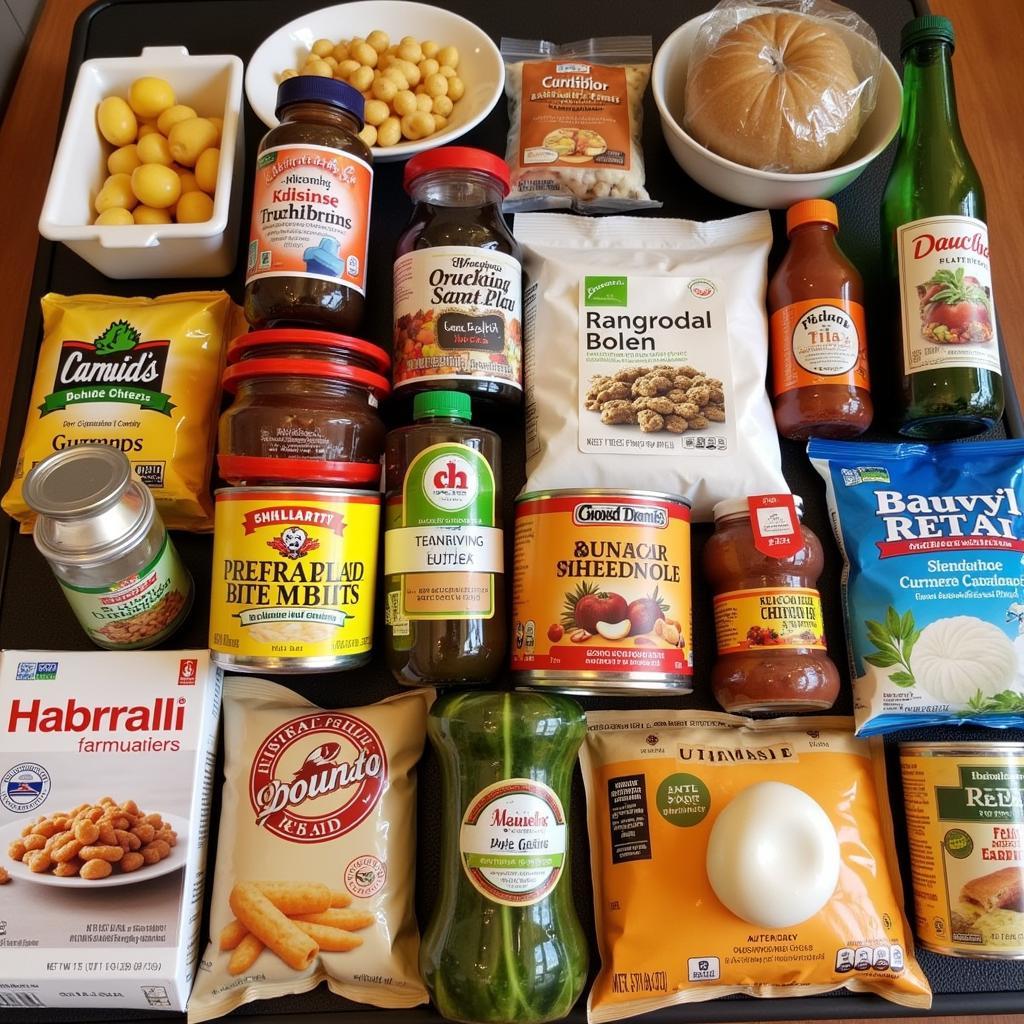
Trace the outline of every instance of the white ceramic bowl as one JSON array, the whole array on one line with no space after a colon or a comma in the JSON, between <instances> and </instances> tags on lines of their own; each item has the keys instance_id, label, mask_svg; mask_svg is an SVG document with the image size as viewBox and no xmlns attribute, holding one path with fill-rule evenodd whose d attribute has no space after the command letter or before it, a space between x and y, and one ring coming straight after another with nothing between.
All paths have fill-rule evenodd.
<instances>
[{"instance_id":1,"label":"white ceramic bowl","mask_svg":"<svg viewBox=\"0 0 1024 1024\"><path fill-rule=\"evenodd\" d=\"M39 232L47 239L60 241L109 278L217 277L229 274L235 265L244 155L241 113L243 65L235 55L190 55L185 47L153 47L143 49L139 57L90 59L81 65L63 128L39 222ZM112 93L127 97L130 83L145 74L165 78L175 90L177 101L194 107L201 115L224 117L213 217L206 222L162 225L99 226L91 223L95 216L94 200L107 175L106 156L111 148L97 131L96 109L101 100Z\"/></svg>"},{"instance_id":2,"label":"white ceramic bowl","mask_svg":"<svg viewBox=\"0 0 1024 1024\"><path fill-rule=\"evenodd\" d=\"M441 8L405 0L361 0L316 10L284 25L262 43L251 58L245 76L246 97L256 114L270 129L279 123L274 113L280 71L300 67L316 39L325 38L335 41L368 34L377 28L387 32L394 42L406 35L457 47L460 55L458 73L465 85L465 95L456 103L447 126L437 134L419 141L404 141L392 147L373 147L373 160L381 162L404 160L417 153L453 142L483 120L501 98L504 85L504 63L497 47L485 32L466 19Z\"/></svg>"},{"instance_id":3,"label":"white ceramic bowl","mask_svg":"<svg viewBox=\"0 0 1024 1024\"><path fill-rule=\"evenodd\" d=\"M667 144L677 163L692 179L717 196L739 204L757 208L785 208L800 200L829 197L852 183L892 140L899 128L902 98L900 78L890 62L882 57L875 107L840 164L820 172L791 174L749 168L713 153L687 134L682 127L688 59L699 27L706 14L686 22L667 38L656 55L652 73L652 89Z\"/></svg>"}]
</instances>

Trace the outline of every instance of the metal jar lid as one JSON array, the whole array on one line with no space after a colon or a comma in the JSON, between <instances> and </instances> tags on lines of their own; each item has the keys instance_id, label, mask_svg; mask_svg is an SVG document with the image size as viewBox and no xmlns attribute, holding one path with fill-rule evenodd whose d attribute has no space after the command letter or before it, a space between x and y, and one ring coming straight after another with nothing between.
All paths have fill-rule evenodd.
<instances>
[{"instance_id":1,"label":"metal jar lid","mask_svg":"<svg viewBox=\"0 0 1024 1024\"><path fill-rule=\"evenodd\" d=\"M23 483L24 500L38 514L34 531L35 543L43 555L53 561L83 565L95 564L117 557L146 535L155 513L155 505L150 490L135 479L128 458L120 451L107 445L87 444L56 452L33 467Z\"/></svg>"}]
</instances>

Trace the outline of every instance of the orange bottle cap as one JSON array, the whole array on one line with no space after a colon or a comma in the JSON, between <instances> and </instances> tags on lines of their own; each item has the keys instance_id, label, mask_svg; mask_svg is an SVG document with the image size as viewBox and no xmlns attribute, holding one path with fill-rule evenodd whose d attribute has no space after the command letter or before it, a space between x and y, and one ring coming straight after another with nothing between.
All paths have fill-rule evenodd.
<instances>
[{"instance_id":1,"label":"orange bottle cap","mask_svg":"<svg viewBox=\"0 0 1024 1024\"><path fill-rule=\"evenodd\" d=\"M787 235L791 234L796 227L809 223L828 223L838 228L838 213L836 205L827 199L811 199L796 203L787 210L786 221Z\"/></svg>"}]
</instances>

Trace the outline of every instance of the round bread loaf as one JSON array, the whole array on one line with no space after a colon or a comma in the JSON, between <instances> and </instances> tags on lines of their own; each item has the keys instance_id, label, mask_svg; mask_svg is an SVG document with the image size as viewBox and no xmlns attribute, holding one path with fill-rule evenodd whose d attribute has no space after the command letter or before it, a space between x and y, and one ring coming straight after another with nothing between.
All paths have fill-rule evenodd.
<instances>
[{"instance_id":1,"label":"round bread loaf","mask_svg":"<svg viewBox=\"0 0 1024 1024\"><path fill-rule=\"evenodd\" d=\"M684 127L698 142L723 157L752 168L796 173L818 171L833 165L855 140L860 128L860 80L854 69L850 51L839 32L820 20L788 12L771 12L749 18L724 34L713 48L690 67L686 86Z\"/></svg>"}]
</instances>

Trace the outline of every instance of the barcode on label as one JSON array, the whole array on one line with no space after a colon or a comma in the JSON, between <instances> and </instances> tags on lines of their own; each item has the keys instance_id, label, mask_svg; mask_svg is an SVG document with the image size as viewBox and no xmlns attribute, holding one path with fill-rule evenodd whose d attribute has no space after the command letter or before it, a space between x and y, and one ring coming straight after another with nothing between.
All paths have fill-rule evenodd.
<instances>
[{"instance_id":1,"label":"barcode on label","mask_svg":"<svg viewBox=\"0 0 1024 1024\"><path fill-rule=\"evenodd\" d=\"M0 1007L16 1008L27 1007L44 1007L45 1005L39 997L30 992L14 991L12 992L0 992Z\"/></svg>"}]
</instances>

